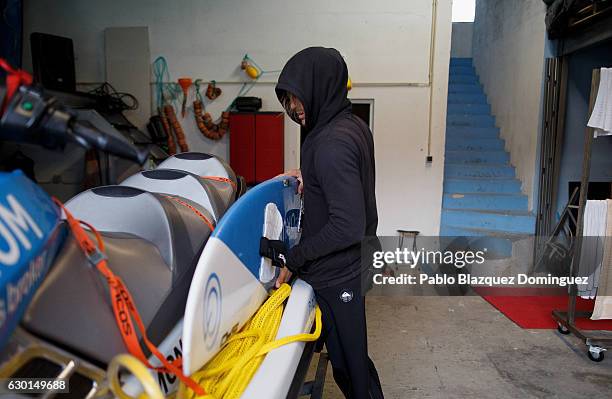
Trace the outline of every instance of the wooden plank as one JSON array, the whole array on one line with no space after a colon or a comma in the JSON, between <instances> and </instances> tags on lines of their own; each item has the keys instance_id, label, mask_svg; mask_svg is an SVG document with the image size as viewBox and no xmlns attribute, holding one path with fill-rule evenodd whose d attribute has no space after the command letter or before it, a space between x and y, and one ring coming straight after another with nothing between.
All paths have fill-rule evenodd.
<instances>
[{"instance_id":1,"label":"wooden plank","mask_svg":"<svg viewBox=\"0 0 612 399\"><path fill-rule=\"evenodd\" d=\"M572 34L568 37L562 39L561 54L558 55L565 55L570 54L584 48L612 39L612 15L606 17L587 26L578 32Z\"/></svg>"},{"instance_id":2,"label":"wooden plank","mask_svg":"<svg viewBox=\"0 0 612 399\"><path fill-rule=\"evenodd\" d=\"M587 126L585 129L585 137L583 151L583 158L578 215L577 219L576 244L573 253L570 269L570 276L576 276L579 269L579 261L581 253L583 229L584 227L584 213L586 204L591 163L591 155L594 130ZM599 85L600 75L600 69L594 69L592 73L592 78L589 105L589 111L588 116L592 113ZM575 283L570 286L570 293L568 303L568 323L574 324L576 312L575 308L576 302L577 287Z\"/></svg>"},{"instance_id":3,"label":"wooden plank","mask_svg":"<svg viewBox=\"0 0 612 399\"><path fill-rule=\"evenodd\" d=\"M559 83L558 90L558 94L556 122L556 134L554 147L555 151L553 156L554 162L552 173L553 175L551 183L551 196L550 200L552 205L549 218L553 220L555 212L553 207L557 204L558 190L563 144L565 129L565 123L567 100L568 74L569 68L569 57L565 56L560 58L557 78Z\"/></svg>"}]
</instances>

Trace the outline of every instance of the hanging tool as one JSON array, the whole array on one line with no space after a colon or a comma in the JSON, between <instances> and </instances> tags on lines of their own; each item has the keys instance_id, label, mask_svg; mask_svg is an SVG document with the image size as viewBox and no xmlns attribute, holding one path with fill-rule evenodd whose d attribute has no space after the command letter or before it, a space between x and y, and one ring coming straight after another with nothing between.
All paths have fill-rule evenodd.
<instances>
[{"instance_id":1,"label":"hanging tool","mask_svg":"<svg viewBox=\"0 0 612 399\"><path fill-rule=\"evenodd\" d=\"M181 115L184 119L185 116L186 110L186 105L189 89L192 84L192 79L190 78L178 78L178 83L182 89L183 94L183 98L181 110Z\"/></svg>"}]
</instances>

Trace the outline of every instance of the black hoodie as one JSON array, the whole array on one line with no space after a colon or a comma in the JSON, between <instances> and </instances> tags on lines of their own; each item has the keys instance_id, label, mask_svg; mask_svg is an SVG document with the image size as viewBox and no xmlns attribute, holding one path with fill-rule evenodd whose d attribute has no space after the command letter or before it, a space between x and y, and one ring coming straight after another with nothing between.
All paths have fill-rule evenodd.
<instances>
[{"instance_id":1,"label":"black hoodie","mask_svg":"<svg viewBox=\"0 0 612 399\"><path fill-rule=\"evenodd\" d=\"M297 97L304 106L306 126L302 127L301 168L304 186L304 210L303 229L300 243L290 250L287 257L287 266L317 289L340 284L353 278L361 272L361 243L365 236L375 236L378 222L375 194L375 171L373 138L368 126L351 112L351 104L347 97L348 72L345 62L337 49L312 47L300 51L289 60L281 72L275 91L281 103L288 92Z\"/></svg>"}]
</instances>

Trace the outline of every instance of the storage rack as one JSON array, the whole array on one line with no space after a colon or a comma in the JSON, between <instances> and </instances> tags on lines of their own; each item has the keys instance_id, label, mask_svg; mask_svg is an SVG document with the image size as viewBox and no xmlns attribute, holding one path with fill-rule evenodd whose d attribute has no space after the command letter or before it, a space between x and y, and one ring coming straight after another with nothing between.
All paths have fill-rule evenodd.
<instances>
[{"instance_id":1,"label":"storage rack","mask_svg":"<svg viewBox=\"0 0 612 399\"><path fill-rule=\"evenodd\" d=\"M570 287L568 301L568 307L567 311L557 310L553 310L552 315L559 325L558 331L563 334L573 334L585 342L588 348L588 357L595 362L601 362L604 358L604 353L612 343L612 336L603 334L597 331L588 331L580 329L576 324L576 317L583 317L587 318L591 316L591 312L580 311L576 311L577 285L573 283ZM591 163L592 143L593 142L594 130L588 126L585 130L585 134L580 191L578 210L576 233L576 240L572 255L572 259L570 269L570 276L575 277L578 275L578 268L580 260L584 222L584 213L586 204ZM591 90L589 108L589 116L593 109L599 86L600 76L600 69L594 69L592 73Z\"/></svg>"}]
</instances>

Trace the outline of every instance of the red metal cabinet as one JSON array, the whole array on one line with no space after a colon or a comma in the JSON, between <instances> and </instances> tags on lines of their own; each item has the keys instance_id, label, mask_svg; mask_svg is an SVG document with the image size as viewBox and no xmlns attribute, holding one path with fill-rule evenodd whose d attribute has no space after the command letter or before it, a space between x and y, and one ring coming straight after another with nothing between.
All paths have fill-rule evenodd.
<instances>
[{"instance_id":1,"label":"red metal cabinet","mask_svg":"<svg viewBox=\"0 0 612 399\"><path fill-rule=\"evenodd\" d=\"M230 165L236 174L243 176L246 182L250 184L255 182L255 114L233 113L230 116Z\"/></svg>"},{"instance_id":2,"label":"red metal cabinet","mask_svg":"<svg viewBox=\"0 0 612 399\"><path fill-rule=\"evenodd\" d=\"M283 172L284 164L284 114L279 112L259 112L255 113L231 113L230 118L230 165L237 174L243 176L248 184L253 184L261 182L273 177Z\"/></svg>"}]
</instances>

